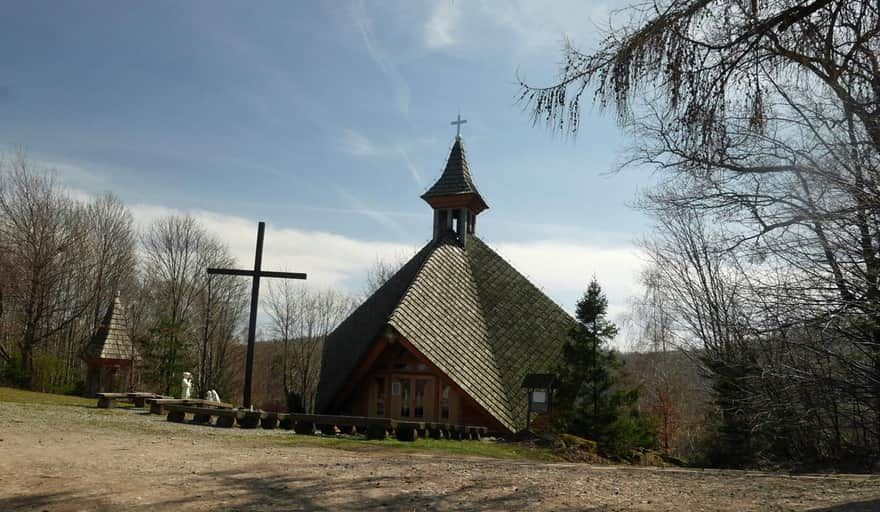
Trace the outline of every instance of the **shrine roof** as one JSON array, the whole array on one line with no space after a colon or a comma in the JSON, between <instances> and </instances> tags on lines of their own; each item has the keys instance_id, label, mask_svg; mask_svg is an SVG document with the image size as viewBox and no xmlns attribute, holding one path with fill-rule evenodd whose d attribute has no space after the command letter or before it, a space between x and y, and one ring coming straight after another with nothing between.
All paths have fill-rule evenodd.
<instances>
[{"instance_id":1,"label":"shrine roof","mask_svg":"<svg viewBox=\"0 0 880 512\"><path fill-rule=\"evenodd\" d=\"M473 182L461 137L456 137L445 167L441 176L421 197L425 200L436 197L470 194L477 196L484 206L484 208L488 208Z\"/></svg>"},{"instance_id":2,"label":"shrine roof","mask_svg":"<svg viewBox=\"0 0 880 512\"><path fill-rule=\"evenodd\" d=\"M103 320L83 352L83 356L88 359L101 359L124 360L137 358L137 352L132 343L128 332L124 309L119 298L117 296L110 306Z\"/></svg>"}]
</instances>

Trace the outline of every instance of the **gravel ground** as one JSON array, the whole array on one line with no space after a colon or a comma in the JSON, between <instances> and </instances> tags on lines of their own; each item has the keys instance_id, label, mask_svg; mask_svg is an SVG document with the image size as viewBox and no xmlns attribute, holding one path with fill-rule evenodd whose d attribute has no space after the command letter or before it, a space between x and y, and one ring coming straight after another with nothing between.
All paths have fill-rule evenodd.
<instances>
[{"instance_id":1,"label":"gravel ground","mask_svg":"<svg viewBox=\"0 0 880 512\"><path fill-rule=\"evenodd\" d=\"M856 512L880 511L880 477L855 475L801 476L756 472L665 469L586 465L447 456L429 452L413 454L394 450L345 450L276 442L280 437L293 435L283 431L224 429L167 423L163 418L129 410L106 411L81 407L24 405L0 402L0 511L154 510L485 510L696 511L811 511Z\"/></svg>"}]
</instances>

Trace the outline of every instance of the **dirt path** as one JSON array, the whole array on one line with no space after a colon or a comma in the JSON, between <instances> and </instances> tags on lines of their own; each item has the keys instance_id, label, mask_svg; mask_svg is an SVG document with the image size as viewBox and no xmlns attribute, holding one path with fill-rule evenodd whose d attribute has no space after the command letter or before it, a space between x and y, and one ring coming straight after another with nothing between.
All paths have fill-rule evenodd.
<instances>
[{"instance_id":1,"label":"dirt path","mask_svg":"<svg viewBox=\"0 0 880 512\"><path fill-rule=\"evenodd\" d=\"M286 445L276 437L292 435L284 431L230 430L167 423L162 418L129 411L104 411L75 407L20 405L0 402L0 511L149 510L470 510L734 511L804 511L863 512L880 510L880 478L860 476L798 477L754 472L669 470L545 463L388 452L339 450L321 447Z\"/></svg>"}]
</instances>

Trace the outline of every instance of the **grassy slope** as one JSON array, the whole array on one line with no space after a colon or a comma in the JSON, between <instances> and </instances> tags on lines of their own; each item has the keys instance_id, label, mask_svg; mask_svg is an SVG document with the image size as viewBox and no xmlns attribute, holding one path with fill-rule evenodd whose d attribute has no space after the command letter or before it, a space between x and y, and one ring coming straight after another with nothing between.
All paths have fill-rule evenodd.
<instances>
[{"instance_id":1,"label":"grassy slope","mask_svg":"<svg viewBox=\"0 0 880 512\"><path fill-rule=\"evenodd\" d=\"M383 441L373 441L315 436L291 435L264 437L259 440L274 443L280 443L286 445L306 445L356 451L377 452L392 450L404 452L434 453L448 455L480 456L496 458L546 460L559 460L549 450L505 443L421 439L415 442L404 442L391 439ZM5 387L0 387L0 402L7 402L32 405L49 406L74 406L91 408L93 414L110 414L113 410L94 409L97 400L79 397L35 392ZM115 424L109 427L128 431L132 425L124 424ZM249 436L245 436L238 439L247 440L258 440ZM148 428L146 422L143 427Z\"/></svg>"},{"instance_id":2,"label":"grassy slope","mask_svg":"<svg viewBox=\"0 0 880 512\"><path fill-rule=\"evenodd\" d=\"M4 387L0 387L0 401L7 402L31 404L71 406L96 406L96 399L89 399L81 397L36 392Z\"/></svg>"}]
</instances>

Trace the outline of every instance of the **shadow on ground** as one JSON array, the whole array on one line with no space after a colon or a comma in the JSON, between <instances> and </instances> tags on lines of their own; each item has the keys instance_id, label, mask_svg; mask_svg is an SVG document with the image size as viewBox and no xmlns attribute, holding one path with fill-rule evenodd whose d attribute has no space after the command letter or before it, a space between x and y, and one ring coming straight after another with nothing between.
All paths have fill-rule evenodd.
<instances>
[{"instance_id":1,"label":"shadow on ground","mask_svg":"<svg viewBox=\"0 0 880 512\"><path fill-rule=\"evenodd\" d=\"M855 501L828 507L822 507L810 509L806 512L876 512L880 511L880 498L863 501Z\"/></svg>"},{"instance_id":2,"label":"shadow on ground","mask_svg":"<svg viewBox=\"0 0 880 512\"><path fill-rule=\"evenodd\" d=\"M109 494L91 489L73 489L69 491L0 498L0 510L32 511L109 510L153 511L158 510L236 510L249 511L302 510L315 511L360 510L515 510L534 508L541 503L531 497L541 495L537 489L524 486L506 490L499 486L509 487L509 481L482 480L440 491L419 490L419 482L429 480L431 476L390 478L384 477L338 478L300 478L290 475L260 475L260 471L272 468L252 468L247 477L240 471L219 471L199 474L199 484L188 486L168 486L161 489L154 496L138 500L139 491L134 489L124 493ZM563 511L599 511L608 508L560 505L552 508Z\"/></svg>"}]
</instances>

